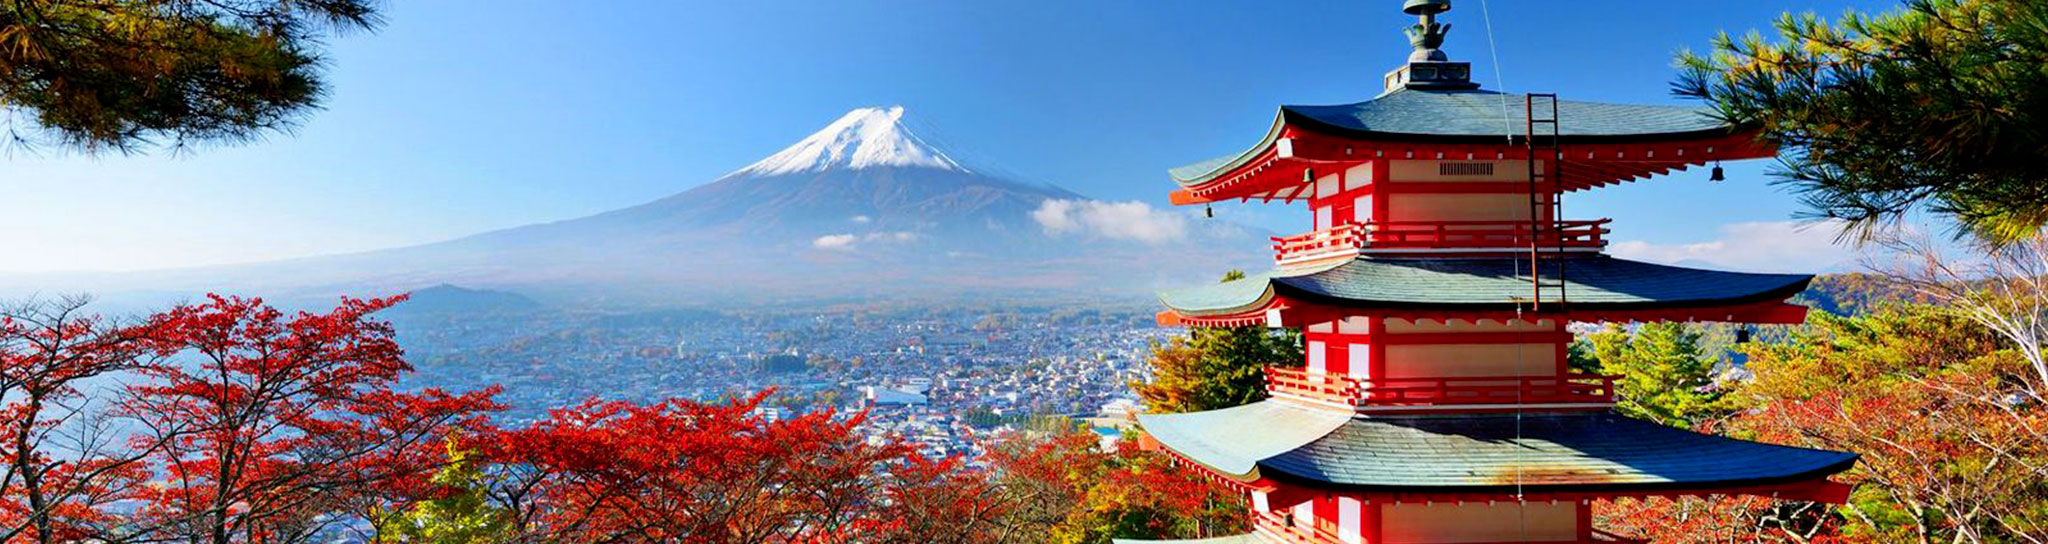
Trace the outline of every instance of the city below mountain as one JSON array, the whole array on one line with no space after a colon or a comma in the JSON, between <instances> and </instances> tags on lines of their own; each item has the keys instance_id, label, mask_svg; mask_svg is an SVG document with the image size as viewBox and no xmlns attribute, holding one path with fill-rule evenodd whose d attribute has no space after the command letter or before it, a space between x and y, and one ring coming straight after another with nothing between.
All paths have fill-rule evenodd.
<instances>
[{"instance_id":1,"label":"city below mountain","mask_svg":"<svg viewBox=\"0 0 2048 544\"><path fill-rule=\"evenodd\" d=\"M439 284L510 291L554 302L634 307L691 306L726 300L804 303L894 298L943 301L970 295L1001 300L1027 300L1044 297L1143 300L1157 287L1204 280L1217 269L1266 266L1264 232L1141 203L1096 201L1054 185L1026 183L984 173L955 159L905 128L902 107L856 109L776 154L705 184L645 204L575 219L517 227L421 246L246 265L135 273L45 276L18 283L47 291L90 290L115 297L145 289L153 296L186 296L212 290L271 293L273 297L323 299L342 293L397 293Z\"/></svg>"}]
</instances>

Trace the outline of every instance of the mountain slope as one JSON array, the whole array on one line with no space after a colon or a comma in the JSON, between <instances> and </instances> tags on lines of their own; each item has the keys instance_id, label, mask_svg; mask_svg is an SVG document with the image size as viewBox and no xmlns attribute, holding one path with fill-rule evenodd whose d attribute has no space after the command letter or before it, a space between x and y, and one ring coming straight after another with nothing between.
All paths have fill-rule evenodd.
<instances>
[{"instance_id":1,"label":"mountain slope","mask_svg":"<svg viewBox=\"0 0 2048 544\"><path fill-rule=\"evenodd\" d=\"M1100 204L1065 189L989 176L959 162L904 127L902 107L857 109L785 149L713 181L653 202L580 218L493 231L444 242L388 250L251 265L124 276L122 286L160 286L169 291L216 290L302 293L393 292L442 283L510 290L553 298L654 306L701 302L710 298L756 300L832 300L914 296L955 297L965 295L1025 298L1048 293L1143 298L1155 287L1190 281L1210 281L1226 267L1264 266L1262 236L1226 223L1201 221L1136 203ZM1138 240L1118 230L1135 221L1148 236Z\"/></svg>"}]
</instances>

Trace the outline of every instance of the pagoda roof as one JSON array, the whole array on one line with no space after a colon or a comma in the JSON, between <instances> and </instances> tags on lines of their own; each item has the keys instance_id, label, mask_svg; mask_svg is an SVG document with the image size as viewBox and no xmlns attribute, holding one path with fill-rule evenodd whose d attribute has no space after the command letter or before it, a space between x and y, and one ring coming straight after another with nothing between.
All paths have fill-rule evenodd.
<instances>
[{"instance_id":1,"label":"pagoda roof","mask_svg":"<svg viewBox=\"0 0 2048 544\"><path fill-rule=\"evenodd\" d=\"M1293 105L1281 107L1285 121L1334 132L1338 135L1374 139L1482 138L1490 142L1503 142L1507 134L1521 135L1526 121L1525 95L1483 90L1434 90L1400 89L1363 102L1325 106ZM1559 118L1570 122L1559 123L1559 134L1568 141L1594 141L1601 138L1615 138L1633 141L1661 138L1679 138L1724 134L1728 125L1713 116L1711 107L1697 106L1622 104L1558 100Z\"/></svg>"},{"instance_id":2,"label":"pagoda roof","mask_svg":"<svg viewBox=\"0 0 2048 544\"><path fill-rule=\"evenodd\" d=\"M1531 296L1528 260L1502 257L1472 258L1396 258L1367 256L1322 266L1272 270L1223 283L1165 291L1159 297L1172 311L1185 316L1224 315L1258 310L1277 297L1335 307L1355 309L1414 309L1438 311L1512 311ZM1717 307L1787 299L1805 289L1812 275L1747 273L1677 267L1596 255L1544 260L1541 272L1546 282L1562 277L1571 308L1587 311Z\"/></svg>"},{"instance_id":3,"label":"pagoda roof","mask_svg":"<svg viewBox=\"0 0 2048 544\"><path fill-rule=\"evenodd\" d=\"M1260 143L1243 152L1170 169L1168 174L1183 186L1196 186L1253 161L1273 147L1289 127L1346 139L1382 142L1509 145L1508 136L1522 136L1526 128L1525 95L1483 90L1439 90L1401 88L1359 103L1332 105L1283 105L1270 131ZM1714 138L1735 133L1734 127L1711 115L1711 108L1694 106L1621 104L1558 100L1560 144L1637 143Z\"/></svg>"},{"instance_id":4,"label":"pagoda roof","mask_svg":"<svg viewBox=\"0 0 2048 544\"><path fill-rule=\"evenodd\" d=\"M1256 474L1257 462L1284 454L1332 433L1350 421L1351 413L1339 411L1312 409L1284 402L1265 401L1226 409L1184 414L1141 414L1139 418L1144 430L1161 443L1216 472L1231 477L1249 479ZM1219 429L1229 429L1228 436L1217 436Z\"/></svg>"},{"instance_id":5,"label":"pagoda roof","mask_svg":"<svg viewBox=\"0 0 2048 544\"><path fill-rule=\"evenodd\" d=\"M1335 412L1344 420L1322 435L1301 440L1302 431L1327 427L1328 411L1271 400L1239 407L1189 414L1140 415L1140 424L1165 447L1222 475L1242 480L1269 479L1318 487L1376 491L1413 491L1454 493L1571 492L1728 489L1820 479L1852 467L1857 454L1765 444L1692 432L1624 417L1610 411L1503 414L1366 416Z\"/></svg>"}]
</instances>

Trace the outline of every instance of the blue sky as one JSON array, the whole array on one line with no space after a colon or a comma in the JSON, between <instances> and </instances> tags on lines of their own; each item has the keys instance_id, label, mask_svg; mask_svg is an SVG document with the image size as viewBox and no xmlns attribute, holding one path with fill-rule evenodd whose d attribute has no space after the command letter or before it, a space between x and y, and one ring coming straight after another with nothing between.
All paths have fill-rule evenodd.
<instances>
[{"instance_id":1,"label":"blue sky","mask_svg":"<svg viewBox=\"0 0 2048 544\"><path fill-rule=\"evenodd\" d=\"M1377 94L1381 75L1406 55L1398 1L985 1L931 0L700 2L629 1L569 2L438 0L389 3L382 32L331 39L331 98L296 131L249 145L129 157L85 157L45 150L0 156L7 195L0 206L0 271L127 270L242 262L409 245L628 206L688 189L772 153L858 106L899 104L908 108L914 129L971 165L1063 186L1095 198L1165 204L1166 168L1239 150L1260 138L1279 104L1356 102ZM1782 11L1883 9L1892 2L1848 1L1747 2L1495 1L1489 5L1500 62L1492 60L1481 2L1461 0L1445 18L1456 26L1445 49L1472 63L1487 88L1556 93L1579 100L1668 104L1672 54L1684 47L1704 47L1716 31L1763 28ZM1796 231L1789 222L1798 204L1764 180L1762 163L1729 164L1730 181L1711 185L1699 171L1569 198L1571 216L1616 218L1617 253L1762 269L1828 265L1844 251L1826 247L1827 229ZM1219 215L1280 230L1299 230L1308 215L1295 207L1219 208Z\"/></svg>"}]
</instances>

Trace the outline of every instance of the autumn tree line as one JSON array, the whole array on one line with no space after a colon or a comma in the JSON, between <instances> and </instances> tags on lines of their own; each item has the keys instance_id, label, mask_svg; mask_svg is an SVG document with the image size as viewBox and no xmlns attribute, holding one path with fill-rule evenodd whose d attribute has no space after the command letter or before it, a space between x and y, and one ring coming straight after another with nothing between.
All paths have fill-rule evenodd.
<instances>
[{"instance_id":1,"label":"autumn tree line","mask_svg":"<svg viewBox=\"0 0 2048 544\"><path fill-rule=\"evenodd\" d=\"M504 428L492 422L496 389L459 393L398 387L410 370L389 326L372 315L404 299L347 300L323 313L285 313L254 299L214 297L128 321L93 315L80 298L21 303L0 311L0 433L0 542L127 542L282 543L345 540L424 543L605 542L1097 542L1128 535L1218 534L1245 527L1236 498L1150 454L1127 447L1104 450L1095 436L1070 427L989 442L994 470L968 469L960 458L927 459L902 442L866 438L859 413L812 412L770 421L756 414L769 392L708 403L679 399L649 404L597 400L558 409L531 425Z\"/></svg>"},{"instance_id":2,"label":"autumn tree line","mask_svg":"<svg viewBox=\"0 0 2048 544\"><path fill-rule=\"evenodd\" d=\"M79 300L35 300L5 308L0 336L0 542L308 542L340 532L385 542L1072 542L1226 535L1245 527L1239 498L1128 446L1104 452L1084 433L1042 432L993 443L987 471L920 457L903 444L860 437L860 414L813 413L771 422L752 415L762 397L638 404L593 400L516 429L494 425L495 391L452 392L398 388L409 367L388 326L372 316L399 299L345 300L330 312L286 314L252 299L218 297L129 320L95 315ZM2041 0L1905 0L1878 13L1786 14L1767 32L1720 36L1704 51L1682 53L1673 89L1781 150L1775 181L1852 240L1890 249L1897 258L1847 290L1876 295L1734 346L1718 341L1728 330L1669 324L1611 327L1584 338L1573 351L1578 367L1622 375L1619 410L1639 418L1742 438L1863 453L1862 462L1841 477L1858 487L1843 507L1739 498L1602 501L1599 524L1660 542L2048 543L2048 456L2043 418L2048 399L2048 120L2048 3ZM325 97L322 40L379 26L379 3L369 0L42 0L0 3L0 94L11 148L55 147L92 154L245 142L288 129ZM1158 411L1208 410L1258 400L1258 367L1299 360L1299 341L1283 330L1198 330L1154 350L1155 380L1133 386ZM1944 223L1963 256L1900 238L1896 225L1913 216Z\"/></svg>"},{"instance_id":3,"label":"autumn tree line","mask_svg":"<svg viewBox=\"0 0 2048 544\"><path fill-rule=\"evenodd\" d=\"M1245 531L1244 498L1127 441L1108 448L1079 428L1036 424L1030 432L985 436L986 467L921 456L904 443L864 436L860 413L811 412L771 421L756 415L768 392L706 403L678 398L648 405L595 399L515 428L493 422L495 389L460 393L399 387L410 368L389 326L374 315L403 299L344 300L329 312L288 314L251 298L217 297L128 320L97 316L78 298L22 303L0 310L0 542L311 542L338 539L406 543L641 542L1105 542L1113 538L1193 538ZM1573 366L1620 376L1618 412L1702 432L1783 444L1861 452L1864 460L1839 478L1857 487L1848 504L1833 506L1742 497L1626 499L1597 503L1600 526L1660 542L2034 542L2048 534L2048 360L2039 348L2048 332L2048 245L2009 246L1966 275L1930 260L1887 274L1823 278L1836 292L1891 293L1855 302L1857 314L1812 313L1807 324L1757 332L1749 342L1731 342L1727 325L1673 324L1609 325L1577 340ZM1300 363L1298 333L1260 328L1197 329L1153 349L1154 379L1132 385L1156 412L1209 410L1261 400L1257 368Z\"/></svg>"}]
</instances>

